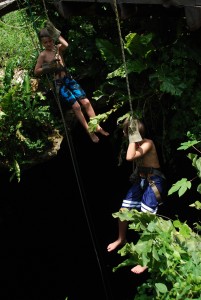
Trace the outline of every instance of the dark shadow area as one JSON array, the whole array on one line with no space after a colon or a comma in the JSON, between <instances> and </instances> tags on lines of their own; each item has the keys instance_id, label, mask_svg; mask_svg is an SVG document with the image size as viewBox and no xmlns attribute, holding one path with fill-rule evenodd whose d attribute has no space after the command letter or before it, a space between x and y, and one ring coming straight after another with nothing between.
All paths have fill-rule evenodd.
<instances>
[{"instance_id":1,"label":"dark shadow area","mask_svg":"<svg viewBox=\"0 0 201 300\"><path fill-rule=\"evenodd\" d=\"M0 260L0 300L66 300L80 300L84 299L93 300L133 300L138 285L142 283L149 275L145 273L139 276L134 274L127 268L113 272L113 267L118 265L123 259L116 253L107 253L107 245L115 239L118 230L117 220L112 217L112 213L118 211L123 197L129 185L128 178L131 171L127 164L122 167L117 166L115 147L111 137L100 136L99 144L93 144L79 124L72 132L72 138L73 146L68 144L66 139L62 142L62 146L57 156L50 160L23 172L20 184L13 180L10 184L9 180L10 174L2 172L0 183L1 192L0 211L0 233L1 237ZM163 213L173 214L179 208L182 213L181 202L176 204L171 202L166 203L163 209ZM117 124L112 124L110 128L103 127L111 133Z\"/></svg>"}]
</instances>

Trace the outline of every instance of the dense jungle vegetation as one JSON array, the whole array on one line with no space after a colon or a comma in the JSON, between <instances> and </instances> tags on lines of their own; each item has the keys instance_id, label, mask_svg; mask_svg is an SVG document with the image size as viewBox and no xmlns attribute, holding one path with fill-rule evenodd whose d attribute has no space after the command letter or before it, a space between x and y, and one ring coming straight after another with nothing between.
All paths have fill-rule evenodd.
<instances>
[{"instance_id":1,"label":"dense jungle vegetation","mask_svg":"<svg viewBox=\"0 0 201 300\"><path fill-rule=\"evenodd\" d=\"M118 126L111 136L114 144L118 144L116 151L118 165L123 159L125 146L121 141L121 122L132 106L135 115L144 119L149 135L155 142L160 154L161 163L169 180L169 197L181 197L188 192L188 202L193 208L200 209L201 180L201 100L201 53L200 30L189 32L182 11L178 10L176 15L172 16L162 9L158 15L144 6L144 15L117 20L109 5L101 4L98 15L76 16L64 20L49 2L48 7L48 17L68 41L69 45L65 58L69 70L74 77L84 85L98 114L96 118L90 120L91 129L96 128L97 123L109 123L114 119ZM40 47L37 34L47 17L41 1L35 1L33 5L19 9L2 17L0 21L1 37L0 112L0 159L2 166L8 168L11 173L11 181L15 178L20 181L21 169L32 163L33 158L39 158L52 147L51 135L56 131L65 136L61 117L49 91L51 87L48 78L35 79L33 71ZM135 244L127 243L118 253L129 258L113 270L131 265L137 262L148 266L151 274L150 279L141 286L135 299L201 299L200 291L201 287L201 245L199 220L195 220L194 229L190 228L186 222L166 220L159 216L149 216L132 211L123 213L115 213L114 216L131 222L130 228L141 233L139 241ZM190 177L186 178L186 171L182 177L177 161L183 155ZM121 46L117 23L119 20L123 44L123 54ZM125 55L126 65L122 58L122 54ZM14 75L21 73L20 79ZM36 79L36 89L33 83ZM120 158L117 153L123 154Z\"/></svg>"}]
</instances>

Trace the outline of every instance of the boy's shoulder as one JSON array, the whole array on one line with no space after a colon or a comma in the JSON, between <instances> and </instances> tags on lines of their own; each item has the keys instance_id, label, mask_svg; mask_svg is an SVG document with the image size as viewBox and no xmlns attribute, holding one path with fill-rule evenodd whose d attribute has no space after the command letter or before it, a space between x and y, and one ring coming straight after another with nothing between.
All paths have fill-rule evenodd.
<instances>
[{"instance_id":1,"label":"boy's shoulder","mask_svg":"<svg viewBox=\"0 0 201 300\"><path fill-rule=\"evenodd\" d=\"M41 57L45 56L45 50L42 50L39 54L40 58Z\"/></svg>"},{"instance_id":2,"label":"boy's shoulder","mask_svg":"<svg viewBox=\"0 0 201 300\"><path fill-rule=\"evenodd\" d=\"M144 138L142 141L142 143L153 143L153 140L152 139Z\"/></svg>"},{"instance_id":3,"label":"boy's shoulder","mask_svg":"<svg viewBox=\"0 0 201 300\"><path fill-rule=\"evenodd\" d=\"M51 58L51 54L45 49L41 51L40 56L42 58L45 60L49 60L47 59Z\"/></svg>"},{"instance_id":4,"label":"boy's shoulder","mask_svg":"<svg viewBox=\"0 0 201 300\"><path fill-rule=\"evenodd\" d=\"M153 147L151 148L155 147L154 141L152 139L144 138L141 142L141 144L146 144L150 146L148 147Z\"/></svg>"}]
</instances>

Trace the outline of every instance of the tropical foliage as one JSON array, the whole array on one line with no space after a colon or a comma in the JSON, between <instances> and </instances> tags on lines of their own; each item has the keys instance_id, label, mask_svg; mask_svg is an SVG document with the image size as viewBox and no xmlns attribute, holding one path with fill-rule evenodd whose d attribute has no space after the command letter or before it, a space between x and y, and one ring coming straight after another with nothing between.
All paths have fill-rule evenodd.
<instances>
[{"instance_id":1,"label":"tropical foliage","mask_svg":"<svg viewBox=\"0 0 201 300\"><path fill-rule=\"evenodd\" d=\"M138 287L138 292L134 299L139 300L157 299L159 300L200 299L201 281L201 254L200 250L201 246L201 238L199 234L195 232L185 223L181 223L179 220L171 221L155 215L138 212L135 210L125 210L112 214L116 218L118 217L121 221L126 221L130 222L129 228L139 233L140 238L137 243L127 243L117 252L122 256L127 256L126 260L119 264L118 266L113 268L114 272L123 267L133 266L137 264L144 266L148 266L149 277L143 284Z\"/></svg>"},{"instance_id":2,"label":"tropical foliage","mask_svg":"<svg viewBox=\"0 0 201 300\"><path fill-rule=\"evenodd\" d=\"M107 16L108 6L102 5L103 16L98 18L94 15L86 17L75 17L68 20L61 19L49 3L48 12L54 25L62 31L62 35L69 41L69 48L65 56L70 72L85 84L89 94L91 94L93 103L100 112L90 123L92 132L96 127L97 123L115 118L119 123L130 110L134 110L135 114L144 118L150 136L154 137L157 147L161 150L163 163L178 177L175 162L177 158L175 149L187 151L192 146L194 153L189 153L188 157L196 171L196 179L200 180L201 167L200 158L201 122L201 92L201 53L199 33L188 32L183 18L178 16L177 21L164 24L162 19L153 16L149 18L130 18L120 21L123 38L123 49L121 49L115 17ZM1 67L4 71L1 77L0 106L0 156L1 164L8 167L12 174L11 179L16 175L19 182L21 169L29 165L33 158L42 156L53 144L49 137L55 129L60 129L60 121L53 112L51 104L41 92L32 90L31 83L36 58L40 47L37 37L37 32L41 27L46 17L41 1L34 1L33 5L1 18L0 26L4 34L1 35ZM200 299L201 265L199 223L195 223L195 231L184 222L168 220L162 217L131 211L113 213L113 217L130 222L130 229L139 232L139 239L137 243L128 243L118 252L122 256L127 256L126 260L113 270L140 263L149 267L150 278L139 287L136 299L183 299ZM183 178L173 184L168 194L181 197L195 183L195 179ZM16 69L25 71L21 82L13 81L13 76ZM194 199L193 207L200 209L200 199ZM121 59L124 53L127 64ZM111 137L116 140L116 130ZM200 193L200 182L196 190ZM188 140L186 143L186 131Z\"/></svg>"},{"instance_id":3,"label":"tropical foliage","mask_svg":"<svg viewBox=\"0 0 201 300\"><path fill-rule=\"evenodd\" d=\"M200 144L200 141L195 140L193 139L194 137L188 131L187 135L189 138L189 140L190 141L181 143L181 146L176 150L188 150L186 149L192 148L197 151L195 152L197 153L188 153L187 157L192 161L192 166L195 168L197 176L196 176L192 179L188 180L187 178L183 178L172 186L168 193L168 195L170 195L176 192L178 192L178 196L180 197L188 190L186 189L191 189L192 185L192 182L198 179L199 181L197 188L197 192L201 194L201 182L200 184L201 178L201 155L200 157L201 151L195 146ZM198 207L197 207L198 209L200 208Z\"/></svg>"},{"instance_id":4,"label":"tropical foliage","mask_svg":"<svg viewBox=\"0 0 201 300\"><path fill-rule=\"evenodd\" d=\"M151 18L146 23L139 19L126 19L120 22L123 40L123 50L126 61L125 65L122 59L122 50L120 46L119 37L115 17L107 16L108 6L101 7L105 14L101 17L92 16L84 17L77 16L66 21L58 15L50 4L47 11L55 26L61 30L62 34L69 42L69 47L65 57L69 70L75 78L79 80L92 98L93 105L98 113L97 117L91 120L90 127L92 132L98 123L109 121L113 118L120 118L132 108L135 114L144 118L149 134L154 140L161 154L161 159L168 170L175 172L175 158L173 154L178 144L184 141L187 130L195 135L196 140L200 140L201 125L199 121L201 113L200 100L200 61L201 54L197 34L188 32L183 19L178 17L178 22L166 24L165 33L160 30L162 19ZM1 26L7 33L7 49L4 39L2 43L1 54L5 59L2 64L5 68L8 61L12 61L13 66L26 69L30 77L33 77L33 69L40 46L37 39L37 33L46 18L45 10L40 8L42 4L39 0L32 6L17 12L15 18L8 15L2 18ZM19 40L18 48L11 46L15 42L11 31L9 32L10 25L14 26L16 18L17 22L15 26L18 30ZM5 56L9 47L14 55ZM37 17L42 10L44 15ZM115 139L115 135L110 137Z\"/></svg>"},{"instance_id":5,"label":"tropical foliage","mask_svg":"<svg viewBox=\"0 0 201 300\"><path fill-rule=\"evenodd\" d=\"M32 72L34 64L35 64L36 56L40 48L38 41L38 39L32 24L27 17L26 11L24 9L17 11L13 12L4 16L0 20L0 27L2 35L0 39L1 41L1 45L0 54L1 60L0 64L1 68L6 67L7 63L12 61L12 65L19 68L29 70L29 72ZM32 50L35 49L35 51Z\"/></svg>"},{"instance_id":6,"label":"tropical foliage","mask_svg":"<svg viewBox=\"0 0 201 300\"><path fill-rule=\"evenodd\" d=\"M50 105L47 101L45 96L40 92L36 92L32 90L31 82L27 72L21 73L20 78L14 80L13 75L14 71L12 65L8 64L1 82L0 119L0 140L1 144L0 151L0 155L1 167L8 168L11 173L11 180L16 176L18 181L20 181L21 169L29 167L38 162L40 162L48 157L47 153L49 152L51 157L51 152L54 142L54 135L58 137L59 133L59 122L52 113Z\"/></svg>"}]
</instances>

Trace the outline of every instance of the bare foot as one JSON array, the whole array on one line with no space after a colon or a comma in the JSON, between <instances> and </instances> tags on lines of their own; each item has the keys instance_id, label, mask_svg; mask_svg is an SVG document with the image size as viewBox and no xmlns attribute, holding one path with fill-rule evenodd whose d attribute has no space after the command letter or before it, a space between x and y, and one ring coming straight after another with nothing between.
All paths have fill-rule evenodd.
<instances>
[{"instance_id":1,"label":"bare foot","mask_svg":"<svg viewBox=\"0 0 201 300\"><path fill-rule=\"evenodd\" d=\"M89 135L91 139L94 143L98 143L99 141L99 140L98 136L94 133L92 133L88 132Z\"/></svg>"},{"instance_id":2,"label":"bare foot","mask_svg":"<svg viewBox=\"0 0 201 300\"><path fill-rule=\"evenodd\" d=\"M130 270L134 273L137 274L143 273L148 267L146 266L142 267L144 266L138 265L134 267Z\"/></svg>"},{"instance_id":3,"label":"bare foot","mask_svg":"<svg viewBox=\"0 0 201 300\"><path fill-rule=\"evenodd\" d=\"M109 136L109 133L105 131L102 127L98 126L97 130L95 131L99 133L100 133L105 136Z\"/></svg>"},{"instance_id":4,"label":"bare foot","mask_svg":"<svg viewBox=\"0 0 201 300\"><path fill-rule=\"evenodd\" d=\"M111 243L107 246L107 251L110 252L116 249L118 246L123 245L127 242L126 241L116 240L115 242Z\"/></svg>"}]
</instances>

